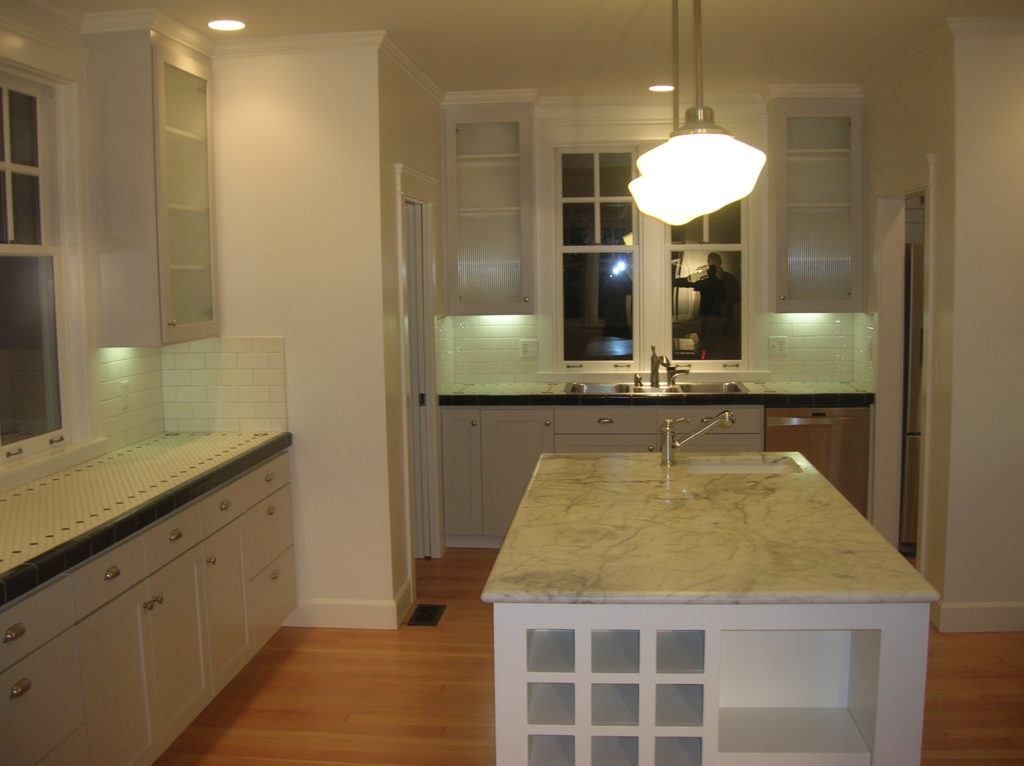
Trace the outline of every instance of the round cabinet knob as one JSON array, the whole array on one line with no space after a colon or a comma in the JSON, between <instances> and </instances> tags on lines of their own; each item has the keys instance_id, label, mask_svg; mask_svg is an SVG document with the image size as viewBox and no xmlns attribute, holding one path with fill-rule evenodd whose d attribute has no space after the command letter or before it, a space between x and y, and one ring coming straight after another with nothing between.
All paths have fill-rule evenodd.
<instances>
[{"instance_id":1,"label":"round cabinet knob","mask_svg":"<svg viewBox=\"0 0 1024 766\"><path fill-rule=\"evenodd\" d=\"M551 420L548 419L544 421L544 425L550 427L552 423L551 424Z\"/></svg>"},{"instance_id":2,"label":"round cabinet knob","mask_svg":"<svg viewBox=\"0 0 1024 766\"><path fill-rule=\"evenodd\" d=\"M264 478L265 482L272 482L274 479L274 475L272 472L268 472L265 476Z\"/></svg>"},{"instance_id":3,"label":"round cabinet knob","mask_svg":"<svg viewBox=\"0 0 1024 766\"><path fill-rule=\"evenodd\" d=\"M206 563L210 565L216 565L217 561L217 559L216 555L211 555L206 558Z\"/></svg>"},{"instance_id":4,"label":"round cabinet knob","mask_svg":"<svg viewBox=\"0 0 1024 766\"><path fill-rule=\"evenodd\" d=\"M275 580L279 579L280 575L280 570L273 570L270 574L270 578L271 580Z\"/></svg>"},{"instance_id":5,"label":"round cabinet knob","mask_svg":"<svg viewBox=\"0 0 1024 766\"><path fill-rule=\"evenodd\" d=\"M474 427L477 426L477 420L474 419L470 421L470 425Z\"/></svg>"},{"instance_id":6,"label":"round cabinet knob","mask_svg":"<svg viewBox=\"0 0 1024 766\"><path fill-rule=\"evenodd\" d=\"M225 499L220 502L219 507L220 510L223 511L227 510L231 507L231 503L230 499Z\"/></svg>"},{"instance_id":7,"label":"round cabinet knob","mask_svg":"<svg viewBox=\"0 0 1024 766\"><path fill-rule=\"evenodd\" d=\"M183 537L183 531L179 528L174 528L170 533L168 538L169 542L175 542Z\"/></svg>"},{"instance_id":8,"label":"round cabinet knob","mask_svg":"<svg viewBox=\"0 0 1024 766\"><path fill-rule=\"evenodd\" d=\"M167 321L167 325L170 327L176 327L177 323L175 319L172 319Z\"/></svg>"},{"instance_id":9,"label":"round cabinet knob","mask_svg":"<svg viewBox=\"0 0 1024 766\"><path fill-rule=\"evenodd\" d=\"M276 506L272 505L266 509L266 513L269 517L270 516L274 515L276 512Z\"/></svg>"}]
</instances>

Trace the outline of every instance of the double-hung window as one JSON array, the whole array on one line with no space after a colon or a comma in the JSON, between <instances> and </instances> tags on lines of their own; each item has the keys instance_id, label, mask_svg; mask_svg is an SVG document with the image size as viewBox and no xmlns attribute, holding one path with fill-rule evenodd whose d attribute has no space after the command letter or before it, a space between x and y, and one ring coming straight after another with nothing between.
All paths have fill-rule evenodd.
<instances>
[{"instance_id":1,"label":"double-hung window","mask_svg":"<svg viewBox=\"0 0 1024 766\"><path fill-rule=\"evenodd\" d=\"M47 90L0 73L0 254L0 462L44 449L64 439L58 362L57 249L53 241L48 212L52 173L47 128L52 94Z\"/></svg>"},{"instance_id":2,"label":"double-hung window","mask_svg":"<svg viewBox=\"0 0 1024 766\"><path fill-rule=\"evenodd\" d=\"M560 292L555 295L555 369L597 372L646 371L652 346L679 367L712 372L742 364L742 271L745 255L742 200L678 227L640 218L627 186L634 174L635 151L608 149L593 151L565 148L558 153L558 245Z\"/></svg>"}]
</instances>

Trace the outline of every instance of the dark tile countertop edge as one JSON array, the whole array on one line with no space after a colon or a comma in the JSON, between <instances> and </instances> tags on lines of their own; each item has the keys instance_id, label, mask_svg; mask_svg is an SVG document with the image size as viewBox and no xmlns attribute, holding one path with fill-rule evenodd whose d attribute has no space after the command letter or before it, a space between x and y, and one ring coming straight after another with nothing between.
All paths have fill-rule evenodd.
<instances>
[{"instance_id":1,"label":"dark tile countertop edge","mask_svg":"<svg viewBox=\"0 0 1024 766\"><path fill-rule=\"evenodd\" d=\"M547 407L552 406L656 406L749 404L770 407L853 407L868 406L874 403L874 393L727 393L705 394L669 394L661 396L600 395L556 394L458 394L439 395L438 400L440 406L461 407L520 406Z\"/></svg>"},{"instance_id":2,"label":"dark tile countertop edge","mask_svg":"<svg viewBox=\"0 0 1024 766\"><path fill-rule=\"evenodd\" d=\"M135 507L127 512L6 571L0 573L0 608L101 552L111 547L212 490L232 480L292 445L292 433L282 432L271 439Z\"/></svg>"}]
</instances>

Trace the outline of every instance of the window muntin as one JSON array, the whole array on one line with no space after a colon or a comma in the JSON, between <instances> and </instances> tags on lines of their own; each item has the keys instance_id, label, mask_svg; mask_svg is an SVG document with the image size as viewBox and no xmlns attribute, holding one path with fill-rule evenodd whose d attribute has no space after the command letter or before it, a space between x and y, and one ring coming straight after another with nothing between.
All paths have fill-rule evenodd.
<instances>
[{"instance_id":1,"label":"window muntin","mask_svg":"<svg viewBox=\"0 0 1024 766\"><path fill-rule=\"evenodd\" d=\"M633 287L635 275L635 248L636 212L627 188L634 159L633 152L566 152L560 155L561 301L561 359L570 363L608 361L631 363L634 357L635 334Z\"/></svg>"},{"instance_id":2,"label":"window muntin","mask_svg":"<svg viewBox=\"0 0 1024 766\"><path fill-rule=\"evenodd\" d=\"M52 95L46 89L0 74L0 446L0 461L39 451L64 439L59 362L57 287L60 251L46 243L54 236L45 219L45 199L52 169L47 163L46 119Z\"/></svg>"}]
</instances>

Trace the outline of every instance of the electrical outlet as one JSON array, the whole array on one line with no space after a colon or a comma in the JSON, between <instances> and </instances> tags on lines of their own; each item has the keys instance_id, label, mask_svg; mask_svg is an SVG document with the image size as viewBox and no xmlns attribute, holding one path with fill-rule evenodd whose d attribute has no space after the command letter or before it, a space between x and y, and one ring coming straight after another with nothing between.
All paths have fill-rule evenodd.
<instances>
[{"instance_id":1,"label":"electrical outlet","mask_svg":"<svg viewBox=\"0 0 1024 766\"><path fill-rule=\"evenodd\" d=\"M768 341L768 352L771 357L783 357L787 355L787 336L769 336Z\"/></svg>"},{"instance_id":2,"label":"electrical outlet","mask_svg":"<svg viewBox=\"0 0 1024 766\"><path fill-rule=\"evenodd\" d=\"M519 358L522 360L532 360L537 358L538 349L537 347L538 341L535 339L520 339L519 354Z\"/></svg>"}]
</instances>

